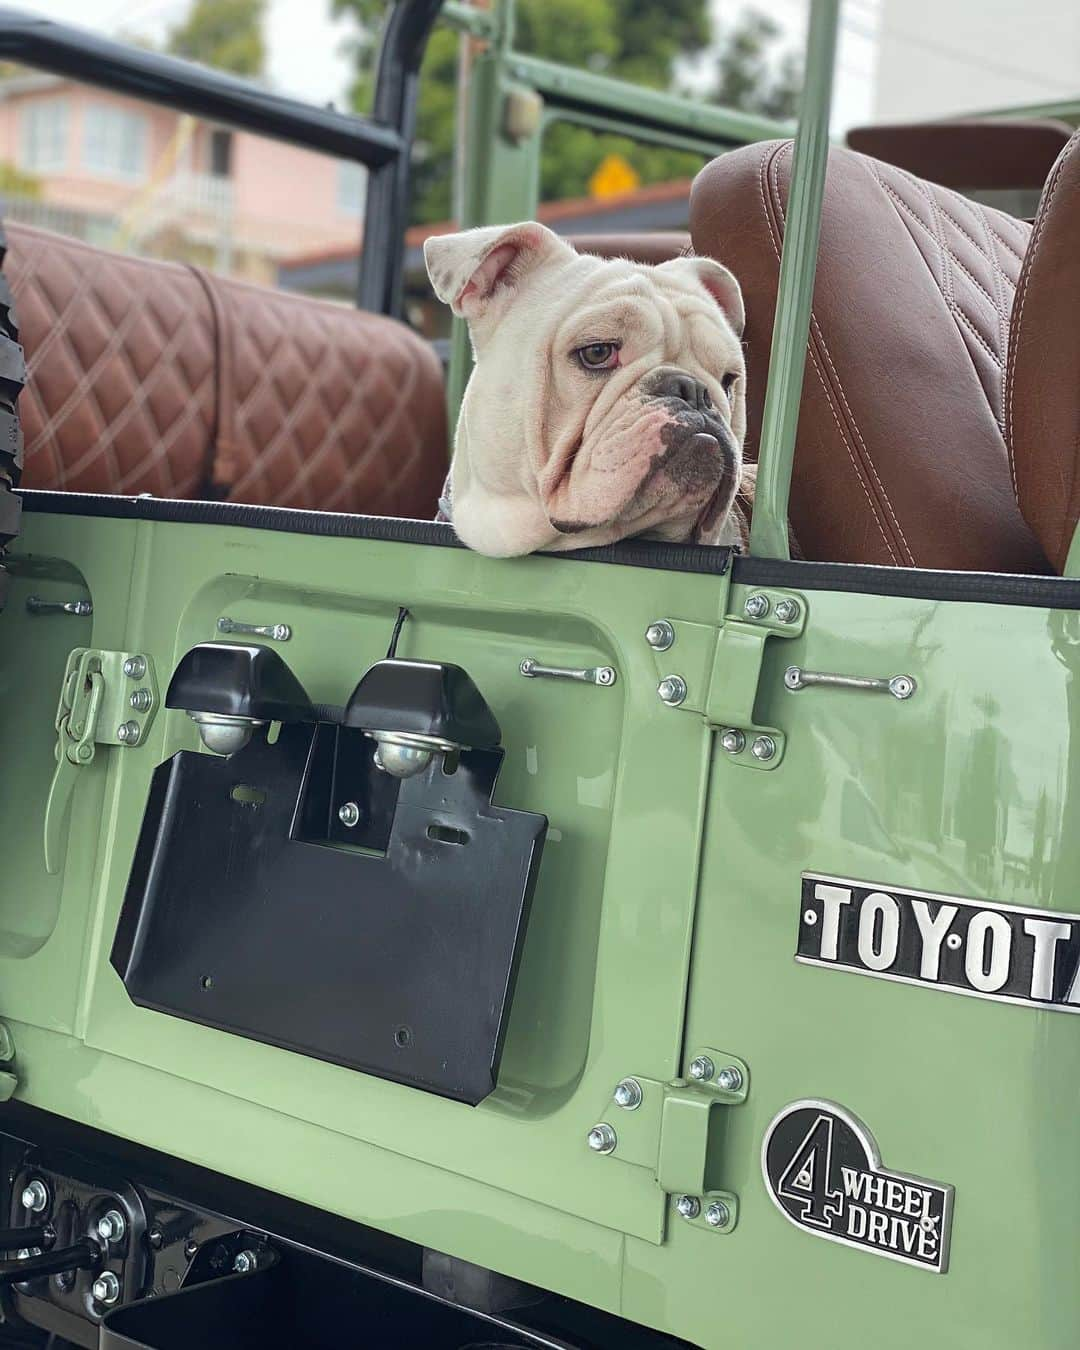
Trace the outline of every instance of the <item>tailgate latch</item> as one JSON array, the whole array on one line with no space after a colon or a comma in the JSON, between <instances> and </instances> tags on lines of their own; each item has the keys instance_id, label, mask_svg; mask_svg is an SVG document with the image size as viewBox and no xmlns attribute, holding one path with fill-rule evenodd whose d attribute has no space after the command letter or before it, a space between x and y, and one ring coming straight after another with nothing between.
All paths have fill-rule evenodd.
<instances>
[{"instance_id":1,"label":"tailgate latch","mask_svg":"<svg viewBox=\"0 0 1080 1350\"><path fill-rule=\"evenodd\" d=\"M56 765L45 809L44 844L46 870L51 874L59 872L63 824L79 769L93 763L97 744L135 747L144 741L160 702L152 660L144 654L77 647L68 655L55 720L57 739L55 750Z\"/></svg>"}]
</instances>

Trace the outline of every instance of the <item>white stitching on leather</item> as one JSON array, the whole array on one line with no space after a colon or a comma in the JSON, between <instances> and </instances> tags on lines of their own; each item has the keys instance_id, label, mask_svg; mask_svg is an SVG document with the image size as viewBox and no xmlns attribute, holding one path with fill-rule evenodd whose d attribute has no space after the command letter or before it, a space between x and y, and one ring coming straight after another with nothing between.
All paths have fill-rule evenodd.
<instances>
[{"instance_id":1,"label":"white stitching on leather","mask_svg":"<svg viewBox=\"0 0 1080 1350\"><path fill-rule=\"evenodd\" d=\"M1027 284L1033 264L1039 248L1049 210L1067 159L1071 156L1073 141L1080 145L1080 139L1074 136L1062 154L1052 174L1048 194L1044 188L1045 204L1041 206L1017 284L1018 305L1010 339L1018 343L1027 295ZM1015 387L1015 360L1007 363L1007 372L1005 398L1005 436L1014 493L1019 506L1020 498L1016 465L1013 448L1013 398Z\"/></svg>"},{"instance_id":2,"label":"white stitching on leather","mask_svg":"<svg viewBox=\"0 0 1080 1350\"><path fill-rule=\"evenodd\" d=\"M847 402L843 387L815 316L811 311L811 327L835 381L835 391L831 393L812 343L810 349L812 363L826 396L826 400L871 509L872 514L890 557L899 566L901 562L880 518L880 504L876 502L867 482L865 470L868 467L881 493L885 508L903 544L909 566L914 564L913 555L862 436L853 413ZM866 459L866 467L861 463L850 442L849 430L844 427L835 406L835 393L839 393L853 432ZM774 156L770 177L770 184L781 223L787 225L780 194L777 177L780 151ZM779 261L781 255L774 237L773 248ZM762 186L762 199L764 205L764 191Z\"/></svg>"}]
</instances>

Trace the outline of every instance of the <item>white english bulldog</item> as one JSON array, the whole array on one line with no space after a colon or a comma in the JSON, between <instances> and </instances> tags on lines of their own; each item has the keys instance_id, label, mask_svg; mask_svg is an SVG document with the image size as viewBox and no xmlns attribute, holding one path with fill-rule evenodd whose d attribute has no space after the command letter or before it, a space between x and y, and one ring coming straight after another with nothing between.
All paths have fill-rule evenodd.
<instances>
[{"instance_id":1,"label":"white english bulldog","mask_svg":"<svg viewBox=\"0 0 1080 1350\"><path fill-rule=\"evenodd\" d=\"M713 544L741 542L746 519L734 503L744 476L745 373L741 342L744 314L740 288L729 270L709 258L683 257L655 266L579 254L543 225L523 223L429 238L424 255L435 293L468 321L476 362L462 402L451 469L440 510L466 545L494 557L607 544L632 535Z\"/></svg>"}]
</instances>

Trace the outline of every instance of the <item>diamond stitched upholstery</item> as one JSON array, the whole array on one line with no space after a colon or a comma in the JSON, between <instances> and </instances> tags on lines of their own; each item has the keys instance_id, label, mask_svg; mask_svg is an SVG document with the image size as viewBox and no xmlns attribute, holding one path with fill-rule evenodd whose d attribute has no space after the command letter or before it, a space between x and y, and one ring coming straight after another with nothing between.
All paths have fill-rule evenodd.
<instances>
[{"instance_id":1,"label":"diamond stitched upholstery","mask_svg":"<svg viewBox=\"0 0 1080 1350\"><path fill-rule=\"evenodd\" d=\"M326 302L312 301L215 278L229 344L220 366L227 384L214 475L215 495L241 502L386 515L433 518L447 462L446 418L441 366L433 349L400 323Z\"/></svg>"},{"instance_id":2,"label":"diamond stitched upholstery","mask_svg":"<svg viewBox=\"0 0 1080 1350\"><path fill-rule=\"evenodd\" d=\"M429 345L394 320L218 278L194 268L125 257L27 227L10 226L6 269L13 286L29 370L29 386L20 403L26 439L26 487L178 497L221 496L241 502L388 515L433 516L448 452L441 364Z\"/></svg>"},{"instance_id":3,"label":"diamond stitched upholstery","mask_svg":"<svg viewBox=\"0 0 1080 1350\"><path fill-rule=\"evenodd\" d=\"M835 148L830 153L790 504L792 529L808 559L920 567L1039 573L1048 570L1047 560L1016 506L1003 433L1002 377L1019 266L1029 233L1027 224L855 152ZM735 150L710 163L695 180L689 208L695 251L718 258L739 277L746 304L748 453L757 456L791 172L791 142L767 142Z\"/></svg>"},{"instance_id":4,"label":"diamond stitched upholstery","mask_svg":"<svg viewBox=\"0 0 1080 1350\"><path fill-rule=\"evenodd\" d=\"M188 269L176 265L146 262L98 250L68 238L11 224L5 271L11 281L28 365L28 383L19 403L25 438L24 486L86 492L149 493L166 497L197 496L209 462L214 421L214 333L211 310L201 286Z\"/></svg>"}]
</instances>

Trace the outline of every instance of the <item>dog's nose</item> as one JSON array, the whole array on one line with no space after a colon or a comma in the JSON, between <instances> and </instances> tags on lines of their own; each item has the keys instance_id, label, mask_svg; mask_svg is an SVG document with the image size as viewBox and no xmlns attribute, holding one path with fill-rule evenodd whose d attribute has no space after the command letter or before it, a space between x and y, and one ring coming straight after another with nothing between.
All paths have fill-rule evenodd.
<instances>
[{"instance_id":1,"label":"dog's nose","mask_svg":"<svg viewBox=\"0 0 1080 1350\"><path fill-rule=\"evenodd\" d=\"M687 372L673 368L662 368L654 373L650 390L653 396L677 398L696 410L707 411L712 407L712 400L708 390L704 383Z\"/></svg>"}]
</instances>

